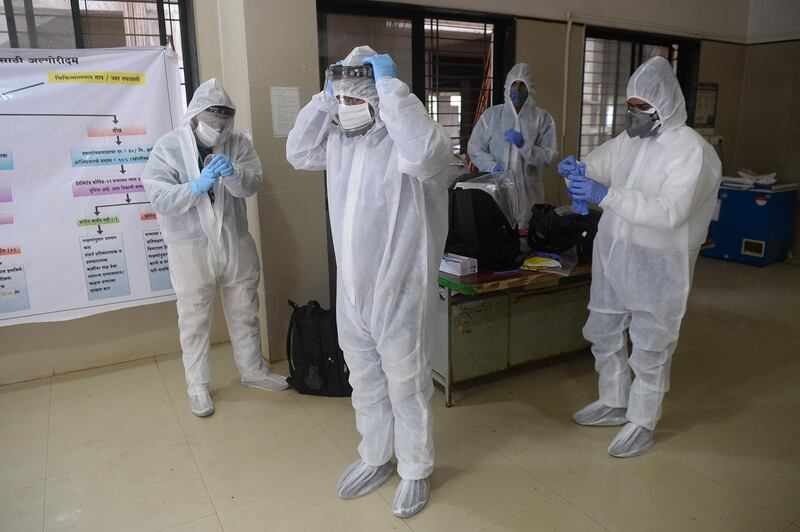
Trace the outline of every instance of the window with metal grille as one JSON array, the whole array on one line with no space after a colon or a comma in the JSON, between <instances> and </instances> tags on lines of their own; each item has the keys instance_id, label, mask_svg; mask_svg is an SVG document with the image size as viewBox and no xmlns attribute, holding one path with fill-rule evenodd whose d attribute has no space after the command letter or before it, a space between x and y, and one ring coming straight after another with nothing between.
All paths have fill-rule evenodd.
<instances>
[{"instance_id":1,"label":"window with metal grille","mask_svg":"<svg viewBox=\"0 0 800 532\"><path fill-rule=\"evenodd\" d=\"M396 62L398 70L398 77L410 86L412 85L412 20L395 17L355 15L340 13L320 14L319 43L320 65L324 78L324 70L331 64L346 57L356 45L368 43L373 48L383 53L389 53Z\"/></svg>"},{"instance_id":2,"label":"window with metal grille","mask_svg":"<svg viewBox=\"0 0 800 532\"><path fill-rule=\"evenodd\" d=\"M324 70L330 64L342 58L356 45L369 44L379 52L391 54L398 66L398 77L407 83L424 104L433 118L443 125L452 139L455 153L466 153L468 141L474 125L482 112L502 97L502 85L493 82L513 65L513 18L461 14L454 16L430 9L364 2L354 3L317 0L318 14L321 82L324 82Z\"/></svg>"},{"instance_id":3,"label":"window with metal grille","mask_svg":"<svg viewBox=\"0 0 800 532\"><path fill-rule=\"evenodd\" d=\"M432 117L442 125L451 137L455 153L465 153L470 136L477 117L492 104L493 79L494 24L426 18L424 22L425 28L425 102Z\"/></svg>"},{"instance_id":4,"label":"window with metal grille","mask_svg":"<svg viewBox=\"0 0 800 532\"><path fill-rule=\"evenodd\" d=\"M465 153L472 128L479 116L492 102L502 99L502 83L496 85L493 80L505 75L514 63L514 21L512 17L444 12L428 8L378 2L331 0L317 0L320 87L324 86L324 72L329 65L345 57L355 46L366 44L383 53L389 53L397 63L399 77L425 105L433 117L443 124L453 138L456 153ZM336 299L336 264L329 230L329 271L332 302Z\"/></svg>"},{"instance_id":5,"label":"window with metal grille","mask_svg":"<svg viewBox=\"0 0 800 532\"><path fill-rule=\"evenodd\" d=\"M590 28L585 39L582 104L580 132L580 157L584 156L603 143L624 131L627 106L627 83L632 73L645 61L659 55L670 61L686 96L688 113L692 118L694 105L694 91L699 47L695 41ZM682 55L679 62L679 49Z\"/></svg>"},{"instance_id":6,"label":"window with metal grille","mask_svg":"<svg viewBox=\"0 0 800 532\"><path fill-rule=\"evenodd\" d=\"M197 84L196 54L194 44L193 14L191 0L137 0L115 1L83 0L2 0L0 7L0 47L23 48L85 48L155 46L171 44L178 56L184 97L190 97Z\"/></svg>"}]
</instances>

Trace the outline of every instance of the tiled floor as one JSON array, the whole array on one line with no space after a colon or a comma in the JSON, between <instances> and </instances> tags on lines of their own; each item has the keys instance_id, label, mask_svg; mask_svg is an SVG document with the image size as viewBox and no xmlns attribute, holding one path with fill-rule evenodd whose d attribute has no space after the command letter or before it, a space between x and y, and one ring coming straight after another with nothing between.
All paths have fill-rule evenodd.
<instances>
[{"instance_id":1,"label":"tiled floor","mask_svg":"<svg viewBox=\"0 0 800 532\"><path fill-rule=\"evenodd\" d=\"M615 428L582 428L571 423L570 414L595 397L596 384L590 356L459 391L456 406L445 410L441 393L435 395L437 464L431 501L424 512L406 522L392 517L390 510L396 477L376 493L355 501L338 501L334 489L340 472L356 455L357 436L349 400L260 392L240 386L228 345L214 350L216 414L198 420L187 409L180 359L168 356L0 388L0 531L52 530L111 531L137 530L197 532L240 531L507 531L752 531L800 532L800 268L784 265L761 269L701 260L673 369L673 384L652 452L638 458L618 461L605 452Z\"/></svg>"}]
</instances>

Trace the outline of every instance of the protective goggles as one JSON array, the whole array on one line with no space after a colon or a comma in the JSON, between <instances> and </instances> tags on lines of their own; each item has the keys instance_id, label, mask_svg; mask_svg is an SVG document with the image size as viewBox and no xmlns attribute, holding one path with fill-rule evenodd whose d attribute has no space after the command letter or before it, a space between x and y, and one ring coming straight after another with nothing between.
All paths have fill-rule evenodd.
<instances>
[{"instance_id":1,"label":"protective goggles","mask_svg":"<svg viewBox=\"0 0 800 532\"><path fill-rule=\"evenodd\" d=\"M229 107L217 106L212 106L195 115L197 119L210 127L219 131L222 131L231 126L233 122L235 114L235 110Z\"/></svg>"}]
</instances>

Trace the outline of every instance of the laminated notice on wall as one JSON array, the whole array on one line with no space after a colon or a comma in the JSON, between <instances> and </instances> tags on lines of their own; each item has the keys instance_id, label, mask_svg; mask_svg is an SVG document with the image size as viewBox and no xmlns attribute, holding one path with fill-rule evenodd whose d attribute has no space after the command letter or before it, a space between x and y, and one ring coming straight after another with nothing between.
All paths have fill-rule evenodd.
<instances>
[{"instance_id":1,"label":"laminated notice on wall","mask_svg":"<svg viewBox=\"0 0 800 532\"><path fill-rule=\"evenodd\" d=\"M174 53L165 48L53 50L37 49L0 49L0 326L71 319L139 305L174 300L164 239L140 177L156 140L179 125L182 111L178 63Z\"/></svg>"},{"instance_id":2,"label":"laminated notice on wall","mask_svg":"<svg viewBox=\"0 0 800 532\"><path fill-rule=\"evenodd\" d=\"M270 87L271 105L273 129L273 133L274 137L287 137L293 127L299 112L299 87Z\"/></svg>"}]
</instances>

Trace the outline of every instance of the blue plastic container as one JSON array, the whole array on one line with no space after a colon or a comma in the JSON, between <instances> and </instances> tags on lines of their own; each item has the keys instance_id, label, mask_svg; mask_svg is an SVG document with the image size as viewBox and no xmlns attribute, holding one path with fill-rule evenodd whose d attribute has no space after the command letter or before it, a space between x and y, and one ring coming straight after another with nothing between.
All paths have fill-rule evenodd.
<instances>
[{"instance_id":1,"label":"blue plastic container","mask_svg":"<svg viewBox=\"0 0 800 532\"><path fill-rule=\"evenodd\" d=\"M701 252L701 255L761 266L786 259L793 241L798 184L769 186L759 186L749 189L721 186L718 195L718 210L709 228L709 237L714 243L714 247Z\"/></svg>"}]
</instances>

